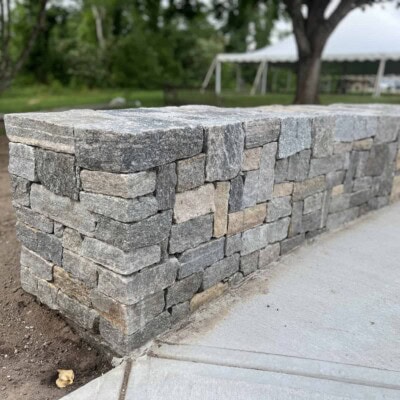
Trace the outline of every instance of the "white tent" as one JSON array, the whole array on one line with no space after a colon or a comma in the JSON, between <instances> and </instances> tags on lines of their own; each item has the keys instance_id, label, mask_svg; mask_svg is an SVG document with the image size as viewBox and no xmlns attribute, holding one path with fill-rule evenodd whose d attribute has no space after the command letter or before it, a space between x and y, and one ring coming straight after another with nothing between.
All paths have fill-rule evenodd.
<instances>
[{"instance_id":1,"label":"white tent","mask_svg":"<svg viewBox=\"0 0 400 400\"><path fill-rule=\"evenodd\" d=\"M364 10L358 9L351 12L339 25L327 42L322 57L323 61L380 61L375 86L375 95L379 95L380 89L380 81L384 73L386 60L400 60L400 11L390 4L380 5L369 7ZM298 58L295 37L291 35L285 39L273 45L244 53L222 53L217 55L210 67L202 86L205 90L215 70L215 91L218 95L221 91L221 63L227 62L234 63L259 63L259 67L257 72L252 91L254 94L261 81L261 91L266 92L266 80L268 63L287 62L296 62Z\"/></svg>"}]
</instances>

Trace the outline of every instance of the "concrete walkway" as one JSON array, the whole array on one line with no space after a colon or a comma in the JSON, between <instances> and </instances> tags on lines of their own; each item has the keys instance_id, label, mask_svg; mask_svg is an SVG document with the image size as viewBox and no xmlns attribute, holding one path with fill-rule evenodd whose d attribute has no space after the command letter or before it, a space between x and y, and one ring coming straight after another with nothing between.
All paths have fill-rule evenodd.
<instances>
[{"instance_id":1,"label":"concrete walkway","mask_svg":"<svg viewBox=\"0 0 400 400\"><path fill-rule=\"evenodd\" d=\"M142 357L131 365L123 365L66 397L65 400L107 399L112 400L249 399L254 400L313 399L400 399L400 202L368 216L340 231L324 235L315 242L292 253L253 280L215 302L205 310L194 315L189 326L164 336L159 344L153 346L149 356Z\"/></svg>"}]
</instances>

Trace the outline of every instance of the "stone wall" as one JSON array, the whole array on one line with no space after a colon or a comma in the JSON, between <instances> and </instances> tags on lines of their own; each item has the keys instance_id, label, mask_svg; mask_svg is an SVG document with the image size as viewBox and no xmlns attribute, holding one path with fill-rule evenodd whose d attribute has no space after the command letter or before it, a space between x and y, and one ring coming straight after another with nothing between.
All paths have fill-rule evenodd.
<instances>
[{"instance_id":1,"label":"stone wall","mask_svg":"<svg viewBox=\"0 0 400 400\"><path fill-rule=\"evenodd\" d=\"M400 107L390 106L335 106L327 107L272 107L253 109L224 109L196 106L172 108L101 111L78 110L66 112L6 115L6 131L11 142L9 171L12 179L13 201L17 216L17 235L22 245L21 260L21 286L52 309L58 310L76 325L104 341L119 354L127 353L184 318L199 306L258 269L268 268L271 263L300 244L326 230L335 228L400 197L400 160L399 151Z\"/></svg>"}]
</instances>

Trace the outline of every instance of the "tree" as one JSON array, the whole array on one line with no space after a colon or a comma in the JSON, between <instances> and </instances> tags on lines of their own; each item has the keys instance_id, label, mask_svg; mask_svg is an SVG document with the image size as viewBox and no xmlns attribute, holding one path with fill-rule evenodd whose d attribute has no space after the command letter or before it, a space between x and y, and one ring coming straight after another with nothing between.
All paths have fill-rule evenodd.
<instances>
[{"instance_id":1,"label":"tree","mask_svg":"<svg viewBox=\"0 0 400 400\"><path fill-rule=\"evenodd\" d=\"M287 12L292 20L293 30L297 45L298 53L298 58L297 83L295 101L296 104L311 104L319 102L318 89L321 67L321 58L323 50L331 34L341 21L355 8L369 5L374 3L383 2L383 0L340 0L337 5L331 13L327 16L327 10L332 0L283 0Z\"/></svg>"},{"instance_id":2,"label":"tree","mask_svg":"<svg viewBox=\"0 0 400 400\"><path fill-rule=\"evenodd\" d=\"M35 44L37 38L43 26L45 20L47 0L41 0L24 4L32 12L28 15L32 20L27 39L14 56L13 51L13 18L15 10L22 4L16 3L14 9L11 8L11 0L0 0L0 92L4 91L12 82L17 73L19 72L28 58ZM30 18L26 19L29 23Z\"/></svg>"}]
</instances>

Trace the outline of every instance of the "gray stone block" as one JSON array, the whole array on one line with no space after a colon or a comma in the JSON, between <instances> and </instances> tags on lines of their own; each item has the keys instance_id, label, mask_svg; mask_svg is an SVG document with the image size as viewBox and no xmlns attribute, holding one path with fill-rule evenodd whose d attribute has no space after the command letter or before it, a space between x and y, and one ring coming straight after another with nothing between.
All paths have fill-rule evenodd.
<instances>
[{"instance_id":1,"label":"gray stone block","mask_svg":"<svg viewBox=\"0 0 400 400\"><path fill-rule=\"evenodd\" d=\"M322 207L323 193L321 192L308 197L304 199L304 214L308 214L321 209Z\"/></svg>"},{"instance_id":2,"label":"gray stone block","mask_svg":"<svg viewBox=\"0 0 400 400\"><path fill-rule=\"evenodd\" d=\"M234 178L240 171L242 163L244 143L244 130L242 124L235 124L219 127L215 127L206 129L206 152L207 156L206 161L206 181L228 180Z\"/></svg>"},{"instance_id":3,"label":"gray stone block","mask_svg":"<svg viewBox=\"0 0 400 400\"><path fill-rule=\"evenodd\" d=\"M332 116L326 116L322 117L318 117L313 119L312 124L312 150L314 158L326 157L332 155L334 147L335 125L335 118Z\"/></svg>"},{"instance_id":4,"label":"gray stone block","mask_svg":"<svg viewBox=\"0 0 400 400\"><path fill-rule=\"evenodd\" d=\"M395 141L398 137L400 130L400 121L398 117L390 116L381 116L378 120L378 129L377 134L375 138L375 143L384 143L391 142Z\"/></svg>"},{"instance_id":5,"label":"gray stone block","mask_svg":"<svg viewBox=\"0 0 400 400\"><path fill-rule=\"evenodd\" d=\"M178 261L174 257L163 264L147 268L130 276L123 276L104 269L99 272L98 290L104 294L124 304L129 305L134 304L142 300L146 297L162 290L170 286L175 282L179 265Z\"/></svg>"},{"instance_id":6,"label":"gray stone block","mask_svg":"<svg viewBox=\"0 0 400 400\"><path fill-rule=\"evenodd\" d=\"M89 288L93 288L97 286L98 266L94 262L75 253L68 250L64 249L63 254L62 266L71 276L81 281Z\"/></svg>"},{"instance_id":7,"label":"gray stone block","mask_svg":"<svg viewBox=\"0 0 400 400\"><path fill-rule=\"evenodd\" d=\"M274 176L274 179L275 183L280 183L285 182L288 178L288 170L289 158L285 158L277 160L276 160Z\"/></svg>"},{"instance_id":8,"label":"gray stone block","mask_svg":"<svg viewBox=\"0 0 400 400\"><path fill-rule=\"evenodd\" d=\"M73 229L69 228L65 228L63 232L62 244L63 248L68 249L78 254L80 254L83 240L82 237L79 233L79 232Z\"/></svg>"},{"instance_id":9,"label":"gray stone block","mask_svg":"<svg viewBox=\"0 0 400 400\"><path fill-rule=\"evenodd\" d=\"M270 264L278 259L280 254L280 244L278 243L274 243L276 244L269 245L260 251L259 258L259 269L263 269L269 266Z\"/></svg>"},{"instance_id":10,"label":"gray stone block","mask_svg":"<svg viewBox=\"0 0 400 400\"><path fill-rule=\"evenodd\" d=\"M116 328L120 330L123 334L128 335L132 334L145 327L145 325L157 316L161 314L165 306L165 300L164 291L159 292L149 296L137 303L132 305L124 305L105 295L97 290L91 291L91 298L93 306L104 319L105 319Z\"/></svg>"},{"instance_id":11,"label":"gray stone block","mask_svg":"<svg viewBox=\"0 0 400 400\"><path fill-rule=\"evenodd\" d=\"M354 207L340 212L334 213L329 215L327 221L327 228L331 230L339 227L345 223L349 222L355 219L359 216L359 209L358 207Z\"/></svg>"},{"instance_id":12,"label":"gray stone block","mask_svg":"<svg viewBox=\"0 0 400 400\"><path fill-rule=\"evenodd\" d=\"M284 158L311 147L311 119L304 117L284 117L281 122L281 132L279 140L279 145L278 158Z\"/></svg>"},{"instance_id":13,"label":"gray stone block","mask_svg":"<svg viewBox=\"0 0 400 400\"><path fill-rule=\"evenodd\" d=\"M165 210L173 208L175 203L175 190L177 183L176 165L173 162L172 164L164 165L158 168L157 175L157 180L156 197L158 202L158 206L160 210Z\"/></svg>"},{"instance_id":14,"label":"gray stone block","mask_svg":"<svg viewBox=\"0 0 400 400\"><path fill-rule=\"evenodd\" d=\"M134 198L151 193L156 189L156 173L152 171L148 171L131 174L119 174L97 171L82 170L80 174L80 179L84 190L88 192L96 193L127 198Z\"/></svg>"},{"instance_id":15,"label":"gray stone block","mask_svg":"<svg viewBox=\"0 0 400 400\"><path fill-rule=\"evenodd\" d=\"M305 232L313 231L319 229L320 229L321 225L322 215L322 210L318 210L313 212L303 215L302 225L304 233Z\"/></svg>"},{"instance_id":16,"label":"gray stone block","mask_svg":"<svg viewBox=\"0 0 400 400\"><path fill-rule=\"evenodd\" d=\"M232 236L228 236L226 239L225 252L226 256L230 256L236 252L240 252L242 249L242 243L241 232L237 234Z\"/></svg>"},{"instance_id":17,"label":"gray stone block","mask_svg":"<svg viewBox=\"0 0 400 400\"><path fill-rule=\"evenodd\" d=\"M54 222L54 235L58 238L62 239L63 235L63 230L64 232L65 226L63 224L56 222Z\"/></svg>"},{"instance_id":18,"label":"gray stone block","mask_svg":"<svg viewBox=\"0 0 400 400\"><path fill-rule=\"evenodd\" d=\"M190 314L190 304L187 300L187 302L179 304L176 305L171 308L171 324L175 324L184 319Z\"/></svg>"},{"instance_id":19,"label":"gray stone block","mask_svg":"<svg viewBox=\"0 0 400 400\"><path fill-rule=\"evenodd\" d=\"M326 174L326 182L327 188L332 188L343 183L345 176L345 171L333 171Z\"/></svg>"},{"instance_id":20,"label":"gray stone block","mask_svg":"<svg viewBox=\"0 0 400 400\"><path fill-rule=\"evenodd\" d=\"M11 183L12 201L20 205L30 207L30 191L31 183L30 181L15 175L11 175Z\"/></svg>"},{"instance_id":21,"label":"gray stone block","mask_svg":"<svg viewBox=\"0 0 400 400\"><path fill-rule=\"evenodd\" d=\"M362 190L351 194L350 197L350 207L353 207L358 206L364 203L368 202L368 200L372 197L371 194L371 190L369 189L365 189L367 190Z\"/></svg>"},{"instance_id":22,"label":"gray stone block","mask_svg":"<svg viewBox=\"0 0 400 400\"><path fill-rule=\"evenodd\" d=\"M303 223L302 225L303 217L303 201L293 202L291 221L289 228L289 237L291 237L303 232Z\"/></svg>"},{"instance_id":23,"label":"gray stone block","mask_svg":"<svg viewBox=\"0 0 400 400\"><path fill-rule=\"evenodd\" d=\"M261 249L266 246L267 246L268 242L268 225L264 224L246 231L242 235L242 245L241 256L246 255L254 252Z\"/></svg>"},{"instance_id":24,"label":"gray stone block","mask_svg":"<svg viewBox=\"0 0 400 400\"><path fill-rule=\"evenodd\" d=\"M330 203L329 212L332 213L336 213L344 210L350 208L350 200L351 194L348 194L344 193L344 194L337 196L333 196Z\"/></svg>"},{"instance_id":25,"label":"gray stone block","mask_svg":"<svg viewBox=\"0 0 400 400\"><path fill-rule=\"evenodd\" d=\"M144 247L126 252L116 247L92 238L85 237L82 244L81 253L84 256L96 262L117 273L124 275L129 275L144 268L159 262L161 258L161 250L159 245Z\"/></svg>"},{"instance_id":26,"label":"gray stone block","mask_svg":"<svg viewBox=\"0 0 400 400\"><path fill-rule=\"evenodd\" d=\"M176 225L172 225L170 237L169 250L170 254L180 253L188 249L193 248L202 243L207 242L211 238L213 230L213 215L205 215Z\"/></svg>"},{"instance_id":27,"label":"gray stone block","mask_svg":"<svg viewBox=\"0 0 400 400\"><path fill-rule=\"evenodd\" d=\"M25 224L42 231L46 233L53 233L54 225L53 221L46 217L34 211L29 208L23 207L17 207L15 210L17 219Z\"/></svg>"},{"instance_id":28,"label":"gray stone block","mask_svg":"<svg viewBox=\"0 0 400 400\"><path fill-rule=\"evenodd\" d=\"M262 202L268 200L272 198L274 182L274 174L277 146L277 142L273 142L264 146L262 150L259 174L259 189L257 202Z\"/></svg>"},{"instance_id":29,"label":"gray stone block","mask_svg":"<svg viewBox=\"0 0 400 400\"><path fill-rule=\"evenodd\" d=\"M287 254L304 243L305 239L305 237L304 233L303 233L296 236L283 240L280 245L281 249L281 255Z\"/></svg>"},{"instance_id":30,"label":"gray stone block","mask_svg":"<svg viewBox=\"0 0 400 400\"><path fill-rule=\"evenodd\" d=\"M35 154L36 156L36 168L38 179L42 185L55 194L69 197L77 201L79 192L74 156L56 152L37 149Z\"/></svg>"},{"instance_id":31,"label":"gray stone block","mask_svg":"<svg viewBox=\"0 0 400 400\"><path fill-rule=\"evenodd\" d=\"M239 270L239 262L240 258L239 254L234 254L212 265L205 270L203 278L203 282L202 286L204 290L209 288L213 286L219 282L229 277Z\"/></svg>"},{"instance_id":32,"label":"gray stone block","mask_svg":"<svg viewBox=\"0 0 400 400\"><path fill-rule=\"evenodd\" d=\"M248 121L245 123L246 137L245 144L246 142L246 148L252 148L262 146L265 144L275 141L278 139L280 132L280 126L281 124L279 118L270 118L266 119L252 121Z\"/></svg>"},{"instance_id":33,"label":"gray stone block","mask_svg":"<svg viewBox=\"0 0 400 400\"><path fill-rule=\"evenodd\" d=\"M101 216L96 227L95 236L98 239L119 248L124 251L128 252L138 248L151 246L159 243L168 237L171 228L172 218L172 211L165 211L141 221L133 224L128 224L120 222Z\"/></svg>"},{"instance_id":34,"label":"gray stone block","mask_svg":"<svg viewBox=\"0 0 400 400\"><path fill-rule=\"evenodd\" d=\"M296 182L294 186L293 197L294 201L302 200L309 196L322 191L326 189L326 181L325 176L319 176L314 178L306 180L302 182Z\"/></svg>"},{"instance_id":35,"label":"gray stone block","mask_svg":"<svg viewBox=\"0 0 400 400\"><path fill-rule=\"evenodd\" d=\"M74 201L67 197L56 195L45 188L41 185L34 184L31 188L31 208L35 211L63 224L64 225L77 230L82 233L88 235L93 235L96 224L96 218L79 203Z\"/></svg>"},{"instance_id":36,"label":"gray stone block","mask_svg":"<svg viewBox=\"0 0 400 400\"><path fill-rule=\"evenodd\" d=\"M387 161L389 158L389 147L384 144L376 145L372 147L370 154L366 163L361 173L362 176L377 176L381 175L384 171Z\"/></svg>"},{"instance_id":37,"label":"gray stone block","mask_svg":"<svg viewBox=\"0 0 400 400\"><path fill-rule=\"evenodd\" d=\"M314 159L311 159L310 166L309 179L320 175L324 175L330 172L343 169L344 167L345 158L343 154L338 154L327 157Z\"/></svg>"},{"instance_id":38,"label":"gray stone block","mask_svg":"<svg viewBox=\"0 0 400 400\"><path fill-rule=\"evenodd\" d=\"M253 206L257 203L259 187L259 173L258 169L253 171L248 171L245 175L244 181L243 196L243 203L242 201L243 208L245 208Z\"/></svg>"},{"instance_id":39,"label":"gray stone block","mask_svg":"<svg viewBox=\"0 0 400 400\"><path fill-rule=\"evenodd\" d=\"M284 239L288 236L288 230L290 222L290 218L288 216L287 218L283 218L275 222L268 224L268 242L270 243L274 243L280 241Z\"/></svg>"},{"instance_id":40,"label":"gray stone block","mask_svg":"<svg viewBox=\"0 0 400 400\"><path fill-rule=\"evenodd\" d=\"M229 211L230 213L234 212L239 211L243 208L243 195L244 189L243 178L240 174L231 180L229 199Z\"/></svg>"},{"instance_id":41,"label":"gray stone block","mask_svg":"<svg viewBox=\"0 0 400 400\"><path fill-rule=\"evenodd\" d=\"M26 179L30 181L37 181L36 163L35 150L33 147L18 143L9 143L9 164L8 169L9 173Z\"/></svg>"},{"instance_id":42,"label":"gray stone block","mask_svg":"<svg viewBox=\"0 0 400 400\"><path fill-rule=\"evenodd\" d=\"M131 199L127 199L99 194L95 194L87 192L80 192L80 201L83 207L92 212L106 216L122 222L137 222L155 214L158 210L158 203L156 198L152 196L148 196Z\"/></svg>"},{"instance_id":43,"label":"gray stone block","mask_svg":"<svg viewBox=\"0 0 400 400\"><path fill-rule=\"evenodd\" d=\"M311 150L305 150L300 152L289 157L287 180L296 181L302 181L308 177L310 160L311 154Z\"/></svg>"},{"instance_id":44,"label":"gray stone block","mask_svg":"<svg viewBox=\"0 0 400 400\"><path fill-rule=\"evenodd\" d=\"M195 188L204 184L205 176L205 154L200 154L200 155L184 160L178 161L177 166L177 191L180 192L188 190Z\"/></svg>"},{"instance_id":45,"label":"gray stone block","mask_svg":"<svg viewBox=\"0 0 400 400\"><path fill-rule=\"evenodd\" d=\"M242 275L246 276L258 269L259 254L259 250L250 254L245 255L240 258L240 271L244 274Z\"/></svg>"},{"instance_id":46,"label":"gray stone block","mask_svg":"<svg viewBox=\"0 0 400 400\"><path fill-rule=\"evenodd\" d=\"M291 196L284 197L279 197L273 198L268 204L267 211L267 215L266 222L272 222L280 218L291 215L292 209L291 200Z\"/></svg>"},{"instance_id":47,"label":"gray stone block","mask_svg":"<svg viewBox=\"0 0 400 400\"><path fill-rule=\"evenodd\" d=\"M22 246L21 253L20 262L23 267L29 268L30 272L38 278L43 280L50 281L53 279L53 268L54 264L47 261L34 252Z\"/></svg>"},{"instance_id":48,"label":"gray stone block","mask_svg":"<svg viewBox=\"0 0 400 400\"><path fill-rule=\"evenodd\" d=\"M29 268L25 267L21 265L20 272L20 280L22 289L26 292L36 296L38 292L38 279Z\"/></svg>"},{"instance_id":49,"label":"gray stone block","mask_svg":"<svg viewBox=\"0 0 400 400\"><path fill-rule=\"evenodd\" d=\"M53 310L58 310L59 308L57 301L57 300L59 289L49 282L45 281L46 280L39 279L38 281L38 285L37 296L39 300L42 304L44 304Z\"/></svg>"},{"instance_id":50,"label":"gray stone block","mask_svg":"<svg viewBox=\"0 0 400 400\"><path fill-rule=\"evenodd\" d=\"M207 267L221 259L224 258L224 252L225 238L221 238L201 245L195 248L187 250L178 258L181 264L178 275L180 279L184 278L196 272L203 271L205 267Z\"/></svg>"},{"instance_id":51,"label":"gray stone block","mask_svg":"<svg viewBox=\"0 0 400 400\"><path fill-rule=\"evenodd\" d=\"M21 222L17 222L16 231L17 229L17 237L20 242L26 247L34 252L38 254L45 259L53 262L61 266L62 256L62 248L61 241L53 235L44 233L33 228L31 228Z\"/></svg>"},{"instance_id":52,"label":"gray stone block","mask_svg":"<svg viewBox=\"0 0 400 400\"><path fill-rule=\"evenodd\" d=\"M199 289L201 285L203 277L203 272L193 274L181 280L176 282L171 286L167 289L166 298L166 307L168 308L176 304L185 302L191 299L193 296Z\"/></svg>"}]
</instances>

